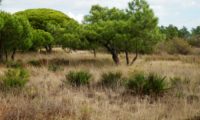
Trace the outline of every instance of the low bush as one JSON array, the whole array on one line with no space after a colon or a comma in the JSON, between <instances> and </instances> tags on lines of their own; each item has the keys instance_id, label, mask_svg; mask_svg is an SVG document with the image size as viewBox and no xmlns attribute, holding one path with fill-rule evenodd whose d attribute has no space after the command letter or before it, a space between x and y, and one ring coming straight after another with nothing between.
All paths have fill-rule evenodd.
<instances>
[{"instance_id":1,"label":"low bush","mask_svg":"<svg viewBox=\"0 0 200 120\"><path fill-rule=\"evenodd\" d=\"M48 65L48 60L46 59L42 59L38 60L32 60L28 62L29 64L36 67L40 67L44 65Z\"/></svg>"},{"instance_id":2,"label":"low bush","mask_svg":"<svg viewBox=\"0 0 200 120\"><path fill-rule=\"evenodd\" d=\"M195 47L198 47L199 49L200 45L200 35L196 35L194 36L189 40L189 44Z\"/></svg>"},{"instance_id":3,"label":"low bush","mask_svg":"<svg viewBox=\"0 0 200 120\"><path fill-rule=\"evenodd\" d=\"M115 88L119 86L120 86L120 85L122 81L122 73L118 72L114 73L115 72L110 72L108 73L103 73L102 75L101 82L100 82L103 87Z\"/></svg>"},{"instance_id":4,"label":"low bush","mask_svg":"<svg viewBox=\"0 0 200 120\"><path fill-rule=\"evenodd\" d=\"M191 47L187 41L179 38L175 38L171 40L170 40L168 44L169 48L168 47L168 52L172 54L184 54L185 55L191 53Z\"/></svg>"},{"instance_id":5,"label":"low bush","mask_svg":"<svg viewBox=\"0 0 200 120\"><path fill-rule=\"evenodd\" d=\"M163 53L174 54L181 54L186 55L191 53L192 51L190 44L185 40L180 38L174 38L174 39L162 42L158 44L157 45L155 48L154 52L159 54Z\"/></svg>"},{"instance_id":6,"label":"low bush","mask_svg":"<svg viewBox=\"0 0 200 120\"><path fill-rule=\"evenodd\" d=\"M19 68L15 69L9 69L2 78L1 84L1 88L5 89L6 90L14 88L23 88L28 81L29 80L29 76L28 72L25 69Z\"/></svg>"},{"instance_id":7,"label":"low bush","mask_svg":"<svg viewBox=\"0 0 200 120\"><path fill-rule=\"evenodd\" d=\"M20 61L8 61L5 63L8 68L22 68L23 66L22 62Z\"/></svg>"},{"instance_id":8,"label":"low bush","mask_svg":"<svg viewBox=\"0 0 200 120\"><path fill-rule=\"evenodd\" d=\"M158 95L163 93L167 88L167 83L165 82L166 78L167 77L162 77L156 74L152 73L148 75L147 80L145 86L145 94L149 94L149 95L153 93L154 94Z\"/></svg>"},{"instance_id":9,"label":"low bush","mask_svg":"<svg viewBox=\"0 0 200 120\"><path fill-rule=\"evenodd\" d=\"M90 81L92 77L92 76L89 72L83 71L70 71L66 76L66 78L72 86L78 87L84 85L89 85Z\"/></svg>"},{"instance_id":10,"label":"low bush","mask_svg":"<svg viewBox=\"0 0 200 120\"><path fill-rule=\"evenodd\" d=\"M167 89L167 85L165 81L165 78L167 77L162 77L156 74L152 73L151 73L147 75L146 75L143 73L138 73L134 75L129 78L126 84L127 89L133 93L137 95L155 95L157 96L163 94L166 89Z\"/></svg>"},{"instance_id":11,"label":"low bush","mask_svg":"<svg viewBox=\"0 0 200 120\"><path fill-rule=\"evenodd\" d=\"M31 64L29 65L40 67L41 65L42 64L38 61L36 60L32 60L27 63L29 64Z\"/></svg>"},{"instance_id":12,"label":"low bush","mask_svg":"<svg viewBox=\"0 0 200 120\"><path fill-rule=\"evenodd\" d=\"M64 68L58 65L52 64L53 65L49 65L48 70L53 72L60 71L64 70Z\"/></svg>"},{"instance_id":13,"label":"low bush","mask_svg":"<svg viewBox=\"0 0 200 120\"><path fill-rule=\"evenodd\" d=\"M146 83L146 81L145 74L143 73L138 73L134 75L129 78L126 84L127 89L131 91L132 92L136 93L137 94L143 94L144 92L144 87Z\"/></svg>"},{"instance_id":14,"label":"low bush","mask_svg":"<svg viewBox=\"0 0 200 120\"><path fill-rule=\"evenodd\" d=\"M69 65L69 60L63 59L62 59L55 58L51 60L50 63L52 64L66 66L64 65Z\"/></svg>"}]
</instances>

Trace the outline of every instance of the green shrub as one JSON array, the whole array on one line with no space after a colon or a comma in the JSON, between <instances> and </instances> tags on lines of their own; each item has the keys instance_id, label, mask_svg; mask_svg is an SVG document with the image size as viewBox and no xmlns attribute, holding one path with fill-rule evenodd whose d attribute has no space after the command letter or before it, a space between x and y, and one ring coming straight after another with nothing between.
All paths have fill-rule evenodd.
<instances>
[{"instance_id":1,"label":"green shrub","mask_svg":"<svg viewBox=\"0 0 200 120\"><path fill-rule=\"evenodd\" d=\"M24 69L16 68L18 69L9 69L5 74L5 76L3 76L1 85L2 87L2 88L6 89L19 88L23 88L28 81L29 80L29 76L28 72Z\"/></svg>"},{"instance_id":2,"label":"green shrub","mask_svg":"<svg viewBox=\"0 0 200 120\"><path fill-rule=\"evenodd\" d=\"M185 55L191 53L191 47L189 43L185 40L179 38L175 38L169 41L168 42L167 44L168 48L167 49L168 53L173 54L184 54Z\"/></svg>"},{"instance_id":3,"label":"green shrub","mask_svg":"<svg viewBox=\"0 0 200 120\"><path fill-rule=\"evenodd\" d=\"M64 70L61 66L53 64L51 65L49 65L48 70L50 71L57 72L55 71L60 71Z\"/></svg>"},{"instance_id":4,"label":"green shrub","mask_svg":"<svg viewBox=\"0 0 200 120\"><path fill-rule=\"evenodd\" d=\"M199 49L200 45L200 35L196 35L194 36L189 40L189 44L195 47L198 47Z\"/></svg>"},{"instance_id":5,"label":"green shrub","mask_svg":"<svg viewBox=\"0 0 200 120\"><path fill-rule=\"evenodd\" d=\"M32 60L28 62L29 64L37 67L42 67L40 66L47 65L48 64L48 60L46 59L41 59L39 60Z\"/></svg>"},{"instance_id":6,"label":"green shrub","mask_svg":"<svg viewBox=\"0 0 200 120\"><path fill-rule=\"evenodd\" d=\"M113 73L115 72L108 72L110 73L106 73L102 74L101 85L106 87L115 88L117 87L121 84L122 80L121 82L122 78L122 74L119 72Z\"/></svg>"},{"instance_id":7,"label":"green shrub","mask_svg":"<svg viewBox=\"0 0 200 120\"><path fill-rule=\"evenodd\" d=\"M152 93L157 95L161 94L166 90L167 86L166 82L165 81L166 77L162 77L156 74L152 73L148 75L147 80L147 81L144 88L145 88L145 94L150 94Z\"/></svg>"},{"instance_id":8,"label":"green shrub","mask_svg":"<svg viewBox=\"0 0 200 120\"><path fill-rule=\"evenodd\" d=\"M132 92L136 93L137 94L143 94L144 90L144 87L146 83L146 78L144 73L138 73L134 75L129 78L126 84L127 89L131 91Z\"/></svg>"},{"instance_id":9,"label":"green shrub","mask_svg":"<svg viewBox=\"0 0 200 120\"><path fill-rule=\"evenodd\" d=\"M187 42L189 41L179 38L175 38L167 41L163 41L157 44L154 49L154 52L160 54L164 53L173 54L181 54L186 55L191 53L192 52L191 45Z\"/></svg>"},{"instance_id":10,"label":"green shrub","mask_svg":"<svg viewBox=\"0 0 200 120\"><path fill-rule=\"evenodd\" d=\"M42 66L40 62L41 61L34 60L32 60L27 63L33 66L40 67Z\"/></svg>"},{"instance_id":11,"label":"green shrub","mask_svg":"<svg viewBox=\"0 0 200 120\"><path fill-rule=\"evenodd\" d=\"M22 62L20 61L8 61L5 63L8 68L22 68L23 66Z\"/></svg>"},{"instance_id":12,"label":"green shrub","mask_svg":"<svg viewBox=\"0 0 200 120\"><path fill-rule=\"evenodd\" d=\"M92 76L89 72L83 71L70 71L66 76L66 78L72 86L78 87L82 85L88 85L90 82Z\"/></svg>"},{"instance_id":13,"label":"green shrub","mask_svg":"<svg viewBox=\"0 0 200 120\"><path fill-rule=\"evenodd\" d=\"M166 81L165 83L165 78L167 77L162 77L157 75L153 73L146 75L143 73L139 73L134 75L129 78L126 84L127 89L133 93L139 95L161 95L166 90L167 86Z\"/></svg>"}]
</instances>

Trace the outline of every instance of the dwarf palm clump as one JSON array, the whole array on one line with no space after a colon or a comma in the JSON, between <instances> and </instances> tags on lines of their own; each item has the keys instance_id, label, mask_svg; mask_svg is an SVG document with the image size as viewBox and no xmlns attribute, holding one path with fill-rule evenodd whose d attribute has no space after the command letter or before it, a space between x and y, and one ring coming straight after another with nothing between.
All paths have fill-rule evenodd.
<instances>
[{"instance_id":1,"label":"dwarf palm clump","mask_svg":"<svg viewBox=\"0 0 200 120\"><path fill-rule=\"evenodd\" d=\"M92 76L89 72L83 71L70 71L66 76L66 78L71 85L77 87L84 85L89 85L90 81L92 77Z\"/></svg>"},{"instance_id":2,"label":"dwarf palm clump","mask_svg":"<svg viewBox=\"0 0 200 120\"><path fill-rule=\"evenodd\" d=\"M126 88L133 93L137 95L157 95L155 96L162 95L164 93L167 88L167 83L165 81L166 77L162 77L154 73L149 73L151 74L146 75L143 73L139 73L134 75L129 78L126 84Z\"/></svg>"},{"instance_id":3,"label":"dwarf palm clump","mask_svg":"<svg viewBox=\"0 0 200 120\"><path fill-rule=\"evenodd\" d=\"M121 86L122 78L122 73L118 72L114 73L115 72L111 72L107 73L103 73L102 76L101 81L101 85L104 87L111 88L115 88L119 86L120 84Z\"/></svg>"}]
</instances>

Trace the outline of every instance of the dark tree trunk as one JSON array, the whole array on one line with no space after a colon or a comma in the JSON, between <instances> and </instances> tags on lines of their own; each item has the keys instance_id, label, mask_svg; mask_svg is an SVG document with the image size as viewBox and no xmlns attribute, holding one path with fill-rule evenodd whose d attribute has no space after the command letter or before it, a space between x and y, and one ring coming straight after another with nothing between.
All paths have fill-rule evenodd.
<instances>
[{"instance_id":1,"label":"dark tree trunk","mask_svg":"<svg viewBox=\"0 0 200 120\"><path fill-rule=\"evenodd\" d=\"M133 59L131 63L132 66L136 60L137 60L139 52L138 54L138 44L136 40L136 55Z\"/></svg>"},{"instance_id":2,"label":"dark tree trunk","mask_svg":"<svg viewBox=\"0 0 200 120\"><path fill-rule=\"evenodd\" d=\"M93 53L95 58L96 58L96 49L93 49Z\"/></svg>"},{"instance_id":3,"label":"dark tree trunk","mask_svg":"<svg viewBox=\"0 0 200 120\"><path fill-rule=\"evenodd\" d=\"M1 32L0 34L0 62L3 62L4 60L4 49L3 42L1 38Z\"/></svg>"},{"instance_id":4,"label":"dark tree trunk","mask_svg":"<svg viewBox=\"0 0 200 120\"><path fill-rule=\"evenodd\" d=\"M8 60L8 53L9 52L5 51L6 59L7 62Z\"/></svg>"},{"instance_id":5,"label":"dark tree trunk","mask_svg":"<svg viewBox=\"0 0 200 120\"><path fill-rule=\"evenodd\" d=\"M129 55L128 51L125 51L126 61L127 65L129 65L130 64Z\"/></svg>"},{"instance_id":6,"label":"dark tree trunk","mask_svg":"<svg viewBox=\"0 0 200 120\"><path fill-rule=\"evenodd\" d=\"M120 63L120 61L117 50L109 45L110 44L104 44L104 45L108 51L112 54L112 58L116 65L119 65Z\"/></svg>"},{"instance_id":7,"label":"dark tree trunk","mask_svg":"<svg viewBox=\"0 0 200 120\"><path fill-rule=\"evenodd\" d=\"M138 53L136 53L136 55L133 59L131 63L131 65L133 65L135 61L136 61L138 57Z\"/></svg>"},{"instance_id":8,"label":"dark tree trunk","mask_svg":"<svg viewBox=\"0 0 200 120\"><path fill-rule=\"evenodd\" d=\"M48 46L45 46L46 52L48 52ZM40 51L41 53L41 48Z\"/></svg>"},{"instance_id":9,"label":"dark tree trunk","mask_svg":"<svg viewBox=\"0 0 200 120\"><path fill-rule=\"evenodd\" d=\"M117 66L118 64L119 66L120 62L119 57L117 52L115 51L113 51L111 52L113 60Z\"/></svg>"},{"instance_id":10,"label":"dark tree trunk","mask_svg":"<svg viewBox=\"0 0 200 120\"><path fill-rule=\"evenodd\" d=\"M51 53L52 51L52 46L51 45L47 45L45 48L46 50L46 52Z\"/></svg>"},{"instance_id":11,"label":"dark tree trunk","mask_svg":"<svg viewBox=\"0 0 200 120\"><path fill-rule=\"evenodd\" d=\"M49 45L49 53L53 52L52 51L52 47L53 46Z\"/></svg>"},{"instance_id":12,"label":"dark tree trunk","mask_svg":"<svg viewBox=\"0 0 200 120\"><path fill-rule=\"evenodd\" d=\"M11 59L14 60L15 60L16 49L13 49L13 54L12 52Z\"/></svg>"},{"instance_id":13,"label":"dark tree trunk","mask_svg":"<svg viewBox=\"0 0 200 120\"><path fill-rule=\"evenodd\" d=\"M3 62L4 60L4 50L2 46L1 45L0 52L0 62Z\"/></svg>"}]
</instances>

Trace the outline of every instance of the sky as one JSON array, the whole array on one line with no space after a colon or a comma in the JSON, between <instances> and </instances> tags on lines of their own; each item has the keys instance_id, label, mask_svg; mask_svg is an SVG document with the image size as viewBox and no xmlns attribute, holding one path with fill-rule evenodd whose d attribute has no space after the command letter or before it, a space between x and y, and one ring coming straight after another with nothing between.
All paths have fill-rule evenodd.
<instances>
[{"instance_id":1,"label":"sky","mask_svg":"<svg viewBox=\"0 0 200 120\"><path fill-rule=\"evenodd\" d=\"M99 4L103 6L112 7L116 7L122 9L127 8L127 3L131 0L3 0L0 6L0 10L2 10L13 13L19 11L32 8L50 8L62 11L63 12L69 16L75 19L80 22L83 20L83 16L88 14L90 9L92 5L97 4ZM172 24L180 28L184 26L185 26L189 29L191 29L197 26L200 26L200 0L147 0L147 1L150 5L150 6L154 11L155 15L159 18L159 25L162 25L167 26L170 24Z\"/></svg>"}]
</instances>

